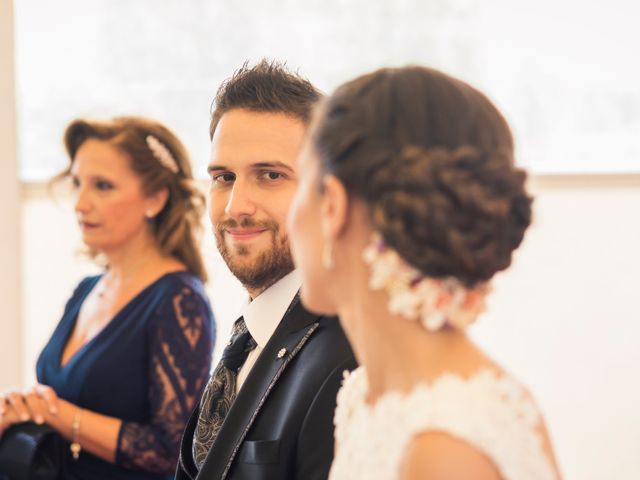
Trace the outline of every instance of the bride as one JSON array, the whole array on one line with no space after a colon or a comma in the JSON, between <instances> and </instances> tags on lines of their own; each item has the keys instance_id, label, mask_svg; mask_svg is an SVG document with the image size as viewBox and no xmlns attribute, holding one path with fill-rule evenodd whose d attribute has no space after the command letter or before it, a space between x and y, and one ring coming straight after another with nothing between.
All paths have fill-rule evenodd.
<instances>
[{"instance_id":1,"label":"bride","mask_svg":"<svg viewBox=\"0 0 640 480\"><path fill-rule=\"evenodd\" d=\"M525 190L525 173L514 165L512 135L504 118L484 95L465 83L437 71L421 67L376 70L343 85L318 108L308 139L299 158L300 184L288 219L294 257L303 274L302 298L308 309L338 315L362 367L346 376L338 397L335 419L336 452L329 479L484 479L535 480L560 478L544 423L531 395L468 338L464 329L482 313L493 275L509 266L513 250L520 244L531 219L531 198Z\"/></svg>"}]
</instances>

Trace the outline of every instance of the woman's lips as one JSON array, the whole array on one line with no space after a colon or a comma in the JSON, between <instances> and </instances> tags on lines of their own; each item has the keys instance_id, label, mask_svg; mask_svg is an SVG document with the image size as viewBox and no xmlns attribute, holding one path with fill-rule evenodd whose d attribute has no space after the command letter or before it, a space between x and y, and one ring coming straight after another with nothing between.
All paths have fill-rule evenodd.
<instances>
[{"instance_id":1,"label":"woman's lips","mask_svg":"<svg viewBox=\"0 0 640 480\"><path fill-rule=\"evenodd\" d=\"M227 229L226 232L230 235L233 240L239 241L243 241L250 240L258 236L262 233L266 231L266 229Z\"/></svg>"},{"instance_id":2,"label":"woman's lips","mask_svg":"<svg viewBox=\"0 0 640 480\"><path fill-rule=\"evenodd\" d=\"M85 221L80 221L78 222L81 229L87 229L94 228L98 226L98 224Z\"/></svg>"}]
</instances>

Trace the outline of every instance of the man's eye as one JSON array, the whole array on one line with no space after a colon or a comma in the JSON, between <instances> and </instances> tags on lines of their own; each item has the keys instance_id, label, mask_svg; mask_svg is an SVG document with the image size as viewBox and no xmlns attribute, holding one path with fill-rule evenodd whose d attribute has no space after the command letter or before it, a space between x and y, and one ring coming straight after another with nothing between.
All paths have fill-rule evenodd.
<instances>
[{"instance_id":1,"label":"man's eye","mask_svg":"<svg viewBox=\"0 0 640 480\"><path fill-rule=\"evenodd\" d=\"M280 179L285 178L284 175L278 172L272 171L265 171L260 173L260 177L265 180L276 180Z\"/></svg>"},{"instance_id":2,"label":"man's eye","mask_svg":"<svg viewBox=\"0 0 640 480\"><path fill-rule=\"evenodd\" d=\"M223 184L229 183L234 181L236 176L232 173L225 172L227 173L224 173L213 175L212 179L214 183Z\"/></svg>"}]
</instances>

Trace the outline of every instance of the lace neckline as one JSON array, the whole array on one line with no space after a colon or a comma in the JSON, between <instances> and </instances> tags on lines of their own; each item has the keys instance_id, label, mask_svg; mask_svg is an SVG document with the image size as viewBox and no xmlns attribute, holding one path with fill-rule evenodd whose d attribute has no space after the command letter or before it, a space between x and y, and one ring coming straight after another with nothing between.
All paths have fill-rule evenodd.
<instances>
[{"instance_id":1,"label":"lace neckline","mask_svg":"<svg viewBox=\"0 0 640 480\"><path fill-rule=\"evenodd\" d=\"M465 376L452 372L446 371L430 381L422 381L415 383L408 391L390 390L382 393L372 402L368 399L370 395L366 367L360 366L351 372L344 371L344 383L350 383L350 388L357 393L361 400L361 407L373 415L377 411L386 409L388 404L393 404L406 401L417 396L422 395L424 391L435 391L452 383L465 384L476 384L488 382L499 386L499 390L507 397L521 397L524 393L524 389L507 375L501 375L495 370L488 367L481 367L469 376Z\"/></svg>"},{"instance_id":2,"label":"lace neckline","mask_svg":"<svg viewBox=\"0 0 640 480\"><path fill-rule=\"evenodd\" d=\"M92 282L83 295L77 304L75 313L62 340L58 357L58 369L64 370L74 363L90 348L102 338L108 335L111 330L115 328L121 318L125 318L130 310L134 307L151 292L168 279L186 274L190 274L189 270L182 269L165 272L145 286L111 315L108 321L96 332L90 337L84 340L81 344L76 346L75 350L66 354L67 348L74 334L75 330L84 302L95 288L104 274L97 275L91 278Z\"/></svg>"},{"instance_id":3,"label":"lace neckline","mask_svg":"<svg viewBox=\"0 0 640 480\"><path fill-rule=\"evenodd\" d=\"M365 367L361 366L353 372L344 374L345 379L338 396L334 423L337 448L330 480L355 479L379 480L396 478L407 448L415 435L429 430L444 432L473 446L488 455L506 480L551 480L557 478L543 447L543 439L539 431L541 416L533 400L523 387L508 375L486 367L481 368L468 377L449 372L442 374L432 381L416 383L410 391L388 391L379 396L373 404L367 404L368 381Z\"/></svg>"}]
</instances>

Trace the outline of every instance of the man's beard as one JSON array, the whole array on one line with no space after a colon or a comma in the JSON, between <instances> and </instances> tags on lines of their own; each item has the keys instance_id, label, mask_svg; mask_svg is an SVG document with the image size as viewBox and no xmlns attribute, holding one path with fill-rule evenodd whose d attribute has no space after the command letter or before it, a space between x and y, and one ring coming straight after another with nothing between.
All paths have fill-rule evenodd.
<instances>
[{"instance_id":1,"label":"man's beard","mask_svg":"<svg viewBox=\"0 0 640 480\"><path fill-rule=\"evenodd\" d=\"M246 289L261 292L265 290L289 273L294 270L294 266L287 235L280 235L280 229L278 224L270 219L258 222L246 217L239 222L233 219L229 219L222 222L215 227L214 231L219 252L230 270ZM252 254L251 249L243 245L236 246L231 253L225 241L225 231L229 228L257 228L264 229L271 234L271 248L261 252L251 264L247 260Z\"/></svg>"}]
</instances>

